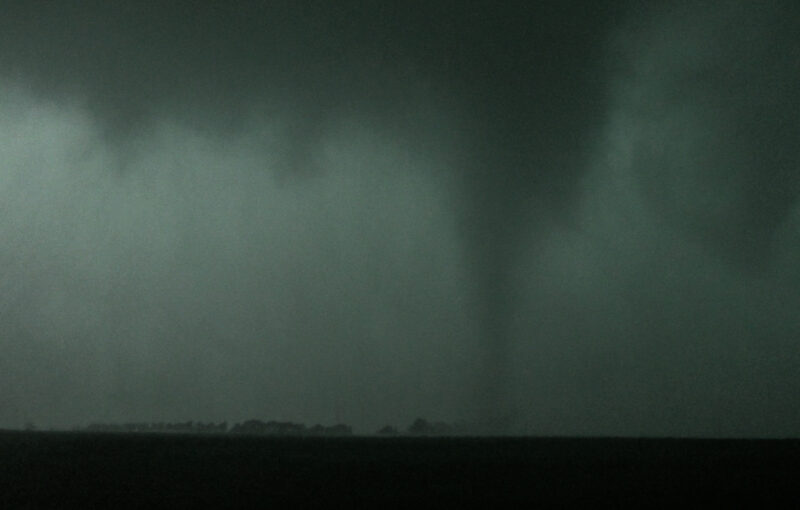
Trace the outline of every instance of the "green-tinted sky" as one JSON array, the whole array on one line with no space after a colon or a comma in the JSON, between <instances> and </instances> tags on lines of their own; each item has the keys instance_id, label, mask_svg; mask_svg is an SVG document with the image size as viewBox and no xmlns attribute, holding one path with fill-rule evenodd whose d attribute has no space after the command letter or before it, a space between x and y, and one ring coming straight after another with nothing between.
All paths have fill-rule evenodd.
<instances>
[{"instance_id":1,"label":"green-tinted sky","mask_svg":"<svg viewBox=\"0 0 800 510\"><path fill-rule=\"evenodd\" d=\"M70 426L96 421L141 421L281 419L314 423L347 422L367 433L387 423L404 426L417 417L466 423L485 432L551 434L796 436L800 431L800 312L800 14L792 2L680 2L658 10L638 2L364 2L103 2L7 2L0 17L0 426Z\"/></svg>"}]
</instances>

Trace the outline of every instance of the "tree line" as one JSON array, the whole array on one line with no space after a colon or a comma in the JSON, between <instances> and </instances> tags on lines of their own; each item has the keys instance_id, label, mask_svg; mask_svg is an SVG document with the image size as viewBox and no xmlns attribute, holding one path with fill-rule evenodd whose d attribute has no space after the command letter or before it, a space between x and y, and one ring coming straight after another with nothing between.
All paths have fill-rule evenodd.
<instances>
[{"instance_id":1,"label":"tree line","mask_svg":"<svg viewBox=\"0 0 800 510\"><path fill-rule=\"evenodd\" d=\"M317 424L309 427L301 423L286 421L262 421L255 418L230 426L225 422L218 423L197 421L175 422L139 422L117 423L92 423L76 430L91 432L146 433L202 433L225 434L282 436L319 436L342 437L354 435L351 425L337 424L328 426ZM460 429L444 422L430 422L422 418L417 418L403 431L391 425L387 425L374 432L380 436L410 435L415 436L446 436L459 434Z\"/></svg>"}]
</instances>

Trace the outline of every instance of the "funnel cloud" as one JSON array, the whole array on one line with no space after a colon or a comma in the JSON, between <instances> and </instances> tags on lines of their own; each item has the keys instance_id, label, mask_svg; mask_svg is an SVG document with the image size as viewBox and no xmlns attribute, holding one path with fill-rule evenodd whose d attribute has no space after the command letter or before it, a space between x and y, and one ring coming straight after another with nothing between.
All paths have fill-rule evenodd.
<instances>
[{"instance_id":1,"label":"funnel cloud","mask_svg":"<svg viewBox=\"0 0 800 510\"><path fill-rule=\"evenodd\" d=\"M631 2L380 3L246 2L84 2L74 5L13 3L0 21L0 414L0 427L70 427L96 422L275 419L328 424L346 422L364 434L390 424L402 427L420 417L485 434L727 436L796 436L800 430L797 406L800 326L800 92L800 13L794 3L681 2L658 8Z\"/></svg>"}]
</instances>

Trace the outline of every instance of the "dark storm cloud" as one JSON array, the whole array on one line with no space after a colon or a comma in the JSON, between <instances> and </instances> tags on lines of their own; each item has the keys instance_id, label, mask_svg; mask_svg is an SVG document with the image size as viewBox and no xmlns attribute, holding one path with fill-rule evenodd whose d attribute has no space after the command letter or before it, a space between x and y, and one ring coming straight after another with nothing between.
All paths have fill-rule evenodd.
<instances>
[{"instance_id":1,"label":"dark storm cloud","mask_svg":"<svg viewBox=\"0 0 800 510\"><path fill-rule=\"evenodd\" d=\"M669 222L728 258L751 267L768 262L773 234L785 220L800 192L798 137L800 130L800 94L794 85L800 78L800 46L797 35L798 7L774 3L759 10L738 2L724 2L718 5L679 7L660 14L646 29L618 38L615 49L634 61L616 95L629 116L635 116L639 131L631 164L639 167L640 184L648 202Z\"/></svg>"},{"instance_id":2,"label":"dark storm cloud","mask_svg":"<svg viewBox=\"0 0 800 510\"><path fill-rule=\"evenodd\" d=\"M789 397L797 391L797 341L800 330L797 260L798 219L798 94L796 88L798 44L795 17L787 6L753 9L747 3L688 4L634 19L609 40L615 70L609 77L612 101L592 169L584 177L581 201L568 222L555 222L547 234L529 236L528 254L517 275L529 284L516 326L515 358L519 405L536 425L557 433L567 422L578 433L697 435L796 435L798 415Z\"/></svg>"},{"instance_id":3,"label":"dark storm cloud","mask_svg":"<svg viewBox=\"0 0 800 510\"><path fill-rule=\"evenodd\" d=\"M692 4L655 10L628 3L434 2L365 4L354 2L175 2L17 3L0 20L1 226L2 302L1 421L13 425L29 418L61 425L95 419L238 419L255 416L314 421L343 419L367 430L387 422L402 424L417 416L484 423L498 430L561 433L787 434L797 419L785 402L795 389L798 283L798 123L796 7L775 3L757 10L746 3Z\"/></svg>"},{"instance_id":4,"label":"dark storm cloud","mask_svg":"<svg viewBox=\"0 0 800 510\"><path fill-rule=\"evenodd\" d=\"M218 419L242 419L253 414L333 421L335 417L374 427L377 420L401 421L432 407L449 416L458 410L455 396L469 367L469 333L462 305L449 297L462 295L464 286L447 206L447 195L430 175L440 162L417 154L410 156L393 141L355 123L327 136L315 157L331 174L300 187L280 186L267 171L274 156L248 138L210 138L178 124L159 123L133 145L124 174L109 171L117 160L89 115L80 110L42 104L6 87L11 105L3 104L3 130L19 134L4 140L3 289L4 401L7 421L34 417L63 425L73 420L147 418L186 419L199 414ZM246 130L264 140L264 126ZM390 395L391 408L381 403Z\"/></svg>"}]
</instances>

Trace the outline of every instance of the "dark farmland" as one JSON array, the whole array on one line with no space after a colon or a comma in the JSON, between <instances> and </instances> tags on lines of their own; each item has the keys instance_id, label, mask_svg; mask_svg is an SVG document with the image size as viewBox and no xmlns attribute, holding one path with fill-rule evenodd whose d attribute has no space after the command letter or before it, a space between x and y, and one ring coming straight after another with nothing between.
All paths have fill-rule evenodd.
<instances>
[{"instance_id":1,"label":"dark farmland","mask_svg":"<svg viewBox=\"0 0 800 510\"><path fill-rule=\"evenodd\" d=\"M666 502L685 504L707 504L744 498L764 504L788 497L800 504L797 487L800 480L800 440L734 440L587 438L379 438L375 437L321 438L232 437L223 435L99 434L76 432L0 432L0 508L87 506L113 507L155 504L176 506L206 504L233 506L275 503L341 503L356 505L387 501L406 503L438 502L461 503L531 502L561 504L592 504L602 501L623 504Z\"/></svg>"}]
</instances>

